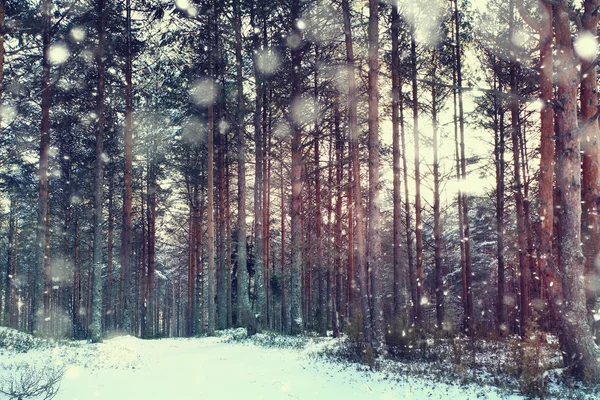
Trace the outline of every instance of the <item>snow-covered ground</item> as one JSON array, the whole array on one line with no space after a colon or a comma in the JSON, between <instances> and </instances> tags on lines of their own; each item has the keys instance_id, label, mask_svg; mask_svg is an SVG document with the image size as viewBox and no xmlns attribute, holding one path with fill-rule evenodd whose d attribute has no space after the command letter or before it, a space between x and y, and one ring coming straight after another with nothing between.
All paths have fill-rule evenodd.
<instances>
[{"instance_id":1,"label":"snow-covered ground","mask_svg":"<svg viewBox=\"0 0 600 400\"><path fill-rule=\"evenodd\" d=\"M9 373L11 365L24 361L39 366L63 365L66 370L57 400L92 399L161 399L304 399L308 400L397 399L521 399L519 395L503 392L499 388L470 384L446 384L419 377L401 376L387 372L372 372L362 365L332 361L318 355L325 349L336 344L334 339L295 339L263 335L251 340L231 339L240 332L230 331L219 337L180 339L142 340L129 336L116 337L99 344L89 344L85 342L67 342L51 345L40 345L24 353L0 347L0 363L4 364L4 373Z\"/></svg>"}]
</instances>

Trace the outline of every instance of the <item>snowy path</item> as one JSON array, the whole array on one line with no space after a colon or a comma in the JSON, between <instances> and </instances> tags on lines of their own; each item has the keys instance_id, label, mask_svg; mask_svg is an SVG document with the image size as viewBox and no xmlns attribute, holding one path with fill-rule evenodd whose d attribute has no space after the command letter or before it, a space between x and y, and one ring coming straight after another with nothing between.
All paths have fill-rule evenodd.
<instances>
[{"instance_id":1,"label":"snowy path","mask_svg":"<svg viewBox=\"0 0 600 400\"><path fill-rule=\"evenodd\" d=\"M59 346L53 349L35 350L17 357L28 359L37 356L45 358L46 362L63 362L66 366L66 373L57 400L120 399L166 400L185 399L251 400L256 399L348 400L369 399L479 399L519 398L499 396L495 389L473 386L453 386L412 378L399 382L386 379L384 374L358 370L356 366L330 362L309 356L318 344L303 350L267 348L248 343L227 343L221 338L187 339L172 339L145 341L130 337L118 337L97 345L82 344L72 347Z\"/></svg>"}]
</instances>

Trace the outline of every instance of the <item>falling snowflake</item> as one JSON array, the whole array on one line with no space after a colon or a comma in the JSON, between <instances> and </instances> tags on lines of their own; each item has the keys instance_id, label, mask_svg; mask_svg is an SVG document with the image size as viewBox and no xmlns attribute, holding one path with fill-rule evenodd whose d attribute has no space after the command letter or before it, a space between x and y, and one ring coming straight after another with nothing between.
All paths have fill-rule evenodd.
<instances>
[{"instance_id":1,"label":"falling snowflake","mask_svg":"<svg viewBox=\"0 0 600 400\"><path fill-rule=\"evenodd\" d=\"M52 45L51 45L48 51L48 57L51 64L55 65L59 65L65 63L69 59L70 55L70 51L68 47L63 43L57 43Z\"/></svg>"},{"instance_id":2,"label":"falling snowflake","mask_svg":"<svg viewBox=\"0 0 600 400\"><path fill-rule=\"evenodd\" d=\"M584 31L578 35L574 43L574 47L577 55L583 59L588 61L592 61L596 57L598 49L598 44L596 36L590 32Z\"/></svg>"}]
</instances>

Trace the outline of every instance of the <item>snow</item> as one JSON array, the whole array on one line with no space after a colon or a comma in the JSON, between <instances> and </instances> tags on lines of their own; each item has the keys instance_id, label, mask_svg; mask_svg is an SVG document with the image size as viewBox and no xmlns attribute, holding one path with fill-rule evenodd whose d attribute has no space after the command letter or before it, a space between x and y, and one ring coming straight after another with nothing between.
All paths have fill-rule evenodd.
<instances>
[{"instance_id":1,"label":"snow","mask_svg":"<svg viewBox=\"0 0 600 400\"><path fill-rule=\"evenodd\" d=\"M217 89L213 80L209 78L204 78L199 80L193 84L190 90L190 94L193 100L197 105L202 106L207 106L211 104L215 101L217 94Z\"/></svg>"},{"instance_id":2,"label":"snow","mask_svg":"<svg viewBox=\"0 0 600 400\"><path fill-rule=\"evenodd\" d=\"M277 71L281 64L281 57L277 51L271 48L266 48L258 52L256 56L256 65L259 71L264 74L268 76L273 74Z\"/></svg>"},{"instance_id":3,"label":"snow","mask_svg":"<svg viewBox=\"0 0 600 400\"><path fill-rule=\"evenodd\" d=\"M597 39L595 35L588 31L583 32L579 33L574 43L575 51L579 57L588 61L592 61L596 57L598 49L598 44Z\"/></svg>"},{"instance_id":4,"label":"snow","mask_svg":"<svg viewBox=\"0 0 600 400\"><path fill-rule=\"evenodd\" d=\"M59 65L65 63L69 59L70 55L70 51L66 44L60 42L51 45L48 50L48 57L51 64L55 65Z\"/></svg>"},{"instance_id":5,"label":"snow","mask_svg":"<svg viewBox=\"0 0 600 400\"><path fill-rule=\"evenodd\" d=\"M0 361L6 368L11 364L26 362L31 365L42 366L56 365L64 367L65 373L57 400L112 399L190 399L194 398L227 399L345 399L467 399L476 398L499 399L521 399L516 395L504 395L497 389L483 385L433 382L425 378L381 371L373 372L367 366L338 361L322 356L323 351L337 345L337 339L283 337L270 335L259 335L252 339L238 339L246 336L238 329L220 337L180 339L143 340L128 336L115 337L99 344L72 341L49 344L35 338L33 348L25 353L6 349L0 350Z\"/></svg>"},{"instance_id":6,"label":"snow","mask_svg":"<svg viewBox=\"0 0 600 400\"><path fill-rule=\"evenodd\" d=\"M71 29L70 34L72 39L76 42L80 42L84 40L86 36L86 32L84 28L82 27L75 27Z\"/></svg>"}]
</instances>

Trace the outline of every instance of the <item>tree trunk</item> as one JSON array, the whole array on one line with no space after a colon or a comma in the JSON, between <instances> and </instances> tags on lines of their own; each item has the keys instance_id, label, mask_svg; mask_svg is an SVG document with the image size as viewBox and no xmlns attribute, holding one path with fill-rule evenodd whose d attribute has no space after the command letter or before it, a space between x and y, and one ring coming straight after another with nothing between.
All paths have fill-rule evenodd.
<instances>
[{"instance_id":1,"label":"tree trunk","mask_svg":"<svg viewBox=\"0 0 600 400\"><path fill-rule=\"evenodd\" d=\"M82 310L82 306L81 302L82 300L81 277L79 257L79 212L75 209L74 224L73 262L73 281L72 304L72 318L73 338L78 339L83 338L83 329L81 317Z\"/></svg>"},{"instance_id":2,"label":"tree trunk","mask_svg":"<svg viewBox=\"0 0 600 400\"><path fill-rule=\"evenodd\" d=\"M281 331L285 333L289 332L291 328L290 329L289 313L286 288L289 281L289 270L286 270L285 266L286 262L286 257L285 236L286 228L285 197L285 184L284 175L283 156L280 162L280 175L281 183L280 190L281 206L280 204L281 212Z\"/></svg>"},{"instance_id":3,"label":"tree trunk","mask_svg":"<svg viewBox=\"0 0 600 400\"><path fill-rule=\"evenodd\" d=\"M496 323L499 335L506 335L508 328L506 325L505 307L505 276L504 247L504 218L505 196L505 142L504 119L504 109L495 94L494 101L494 120L495 142L494 152L496 168L496 223L497 245L496 254L498 266L497 267L497 283L498 287L496 305ZM500 84L496 89L500 94L502 91L502 87Z\"/></svg>"},{"instance_id":4,"label":"tree trunk","mask_svg":"<svg viewBox=\"0 0 600 400\"><path fill-rule=\"evenodd\" d=\"M92 286L92 299L91 314L90 337L93 342L101 342L102 332L102 277L103 255L103 217L102 213L103 197L103 174L104 162L103 143L104 139L105 77L105 43L105 0L97 0L99 44L96 53L97 74L98 74L96 111L97 117L95 163L94 200L93 263Z\"/></svg>"},{"instance_id":5,"label":"tree trunk","mask_svg":"<svg viewBox=\"0 0 600 400\"><path fill-rule=\"evenodd\" d=\"M462 208L462 223L464 258L464 271L463 275L464 281L464 330L470 334L472 332L473 316L472 267L470 245L470 232L468 206L468 194L464 192L461 194L459 203ZM456 56L456 78L458 97L458 117L460 136L460 172L463 183L466 179L466 160L465 151L464 128L463 94L462 81L462 66L461 55L462 51L460 37L460 22L458 8L458 0L454 0L455 6L455 22Z\"/></svg>"},{"instance_id":6,"label":"tree trunk","mask_svg":"<svg viewBox=\"0 0 600 400\"><path fill-rule=\"evenodd\" d=\"M263 180L264 147L263 142L264 137L262 116L264 96L263 98L264 85L263 78L255 61L254 66L254 70L256 86L256 103L254 117L255 164L254 201L254 233L255 275L255 311L257 327L259 331L265 326L266 314L266 303L264 279L264 269L263 214L262 190ZM254 48L257 52L261 47L258 29L257 15L253 15L252 24L254 28L253 43Z\"/></svg>"},{"instance_id":7,"label":"tree trunk","mask_svg":"<svg viewBox=\"0 0 600 400\"><path fill-rule=\"evenodd\" d=\"M302 203L302 165L301 142L301 133L300 124L296 121L292 121L292 136L291 145L292 161L291 188L292 192L291 201L291 247L290 312L291 334L296 335L302 332L304 324L302 312L302 223L301 213ZM292 79L291 101L298 99L301 93L301 76L300 72L302 56L302 50L300 44L292 48L291 52L292 64ZM302 33L298 26L297 22L301 14L301 7L300 0L293 0L291 6L292 35L300 42L302 41Z\"/></svg>"},{"instance_id":8,"label":"tree trunk","mask_svg":"<svg viewBox=\"0 0 600 400\"><path fill-rule=\"evenodd\" d=\"M323 248L323 221L321 195L320 150L319 141L320 143L320 131L318 119L315 119L314 132L314 152L315 174L315 221L317 269L318 289L318 313L317 330L322 336L326 336L327 327L326 278L327 264L324 259ZM317 102L319 97L318 84L318 69L315 69L314 80L314 98ZM315 44L315 65L318 65L319 55L319 46Z\"/></svg>"},{"instance_id":9,"label":"tree trunk","mask_svg":"<svg viewBox=\"0 0 600 400\"><path fill-rule=\"evenodd\" d=\"M215 264L215 238L214 215L214 123L214 108L213 104L208 104L208 139L207 143L208 149L208 157L207 178L208 182L207 209L208 233L207 241L208 265L207 275L208 285L208 303L207 305L208 315L207 328L209 337L215 334L215 281L216 277Z\"/></svg>"},{"instance_id":10,"label":"tree trunk","mask_svg":"<svg viewBox=\"0 0 600 400\"><path fill-rule=\"evenodd\" d=\"M234 0L233 4L234 8L235 33L236 43L235 52L236 56L237 102L238 106L237 111L237 128L238 166L238 206L237 235L237 321L239 326L248 327L249 334L251 330L251 313L248 290L248 282L249 278L247 269L246 212L246 165L245 130L244 119L245 107L243 93L242 48L242 19L240 5L240 0Z\"/></svg>"},{"instance_id":11,"label":"tree trunk","mask_svg":"<svg viewBox=\"0 0 600 400\"><path fill-rule=\"evenodd\" d=\"M4 75L5 53L5 29L6 7L6 0L0 0L0 104L4 93ZM0 114L0 126L2 122L2 117ZM0 168L2 165L0 163Z\"/></svg>"},{"instance_id":12,"label":"tree trunk","mask_svg":"<svg viewBox=\"0 0 600 400\"><path fill-rule=\"evenodd\" d=\"M412 236L410 203L408 185L408 164L406 154L405 130L403 106L401 86L399 95L400 103L399 107L400 113L400 139L404 188L405 233L406 234L408 272L408 278L410 291L411 307L411 311L412 315L410 319L412 325L416 320L416 310L418 306L416 287L416 283L414 263L413 246Z\"/></svg>"},{"instance_id":13,"label":"tree trunk","mask_svg":"<svg viewBox=\"0 0 600 400\"><path fill-rule=\"evenodd\" d=\"M393 141L392 145L393 169L393 292L392 296L393 300L393 314L396 319L400 318L402 305L401 292L402 271L401 262L402 257L400 244L401 240L402 211L401 198L400 154L399 131L400 120L399 113L401 85L400 75L399 30L400 19L397 7L393 6L391 9L391 40L392 44L391 61L392 85L392 133Z\"/></svg>"},{"instance_id":14,"label":"tree trunk","mask_svg":"<svg viewBox=\"0 0 600 400\"><path fill-rule=\"evenodd\" d=\"M343 289L342 240L342 212L343 190L342 184L343 172L343 166L344 144L340 127L341 121L338 98L336 97L334 108L335 141L336 149L335 155L336 157L336 177L335 184L336 192L335 215L334 242L334 262L336 271L335 280L335 292L336 294L335 303L334 337L339 337L345 324L345 307L343 301Z\"/></svg>"},{"instance_id":15,"label":"tree trunk","mask_svg":"<svg viewBox=\"0 0 600 400\"><path fill-rule=\"evenodd\" d=\"M340 134L339 117L336 119L336 111L339 115L339 109L338 100L336 97L333 104L334 110L334 123L332 128L330 128L330 134L328 144L328 172L327 185L328 189L327 194L327 213L326 238L325 253L326 251L326 296L325 300L326 304L327 324L327 329L336 330L339 332L339 326L333 326L338 324L335 311L336 306L335 303L336 296L335 291L335 278L334 261L336 252L334 238L334 224L332 221L334 190L338 191L334 187L334 170L337 164L334 160L334 154L337 138Z\"/></svg>"},{"instance_id":16,"label":"tree trunk","mask_svg":"<svg viewBox=\"0 0 600 400\"><path fill-rule=\"evenodd\" d=\"M105 301L104 312L104 331L112 331L114 327L113 326L114 317L113 310L113 297L112 293L113 279L113 250L114 246L113 239L114 222L113 203L113 197L114 193L113 186L113 177L111 177L109 184L109 191L108 195L109 199L108 209L107 244L107 277Z\"/></svg>"},{"instance_id":17,"label":"tree trunk","mask_svg":"<svg viewBox=\"0 0 600 400\"><path fill-rule=\"evenodd\" d=\"M226 306L227 310L226 327L233 327L233 315L232 292L232 254L233 248L232 229L231 206L230 173L230 168L229 153L227 150L225 161L226 166L225 197L226 227L225 226L226 246L225 252L226 262L226 283L225 281L226 289ZM226 135L226 143L225 145L228 150L229 147L228 138Z\"/></svg>"},{"instance_id":18,"label":"tree trunk","mask_svg":"<svg viewBox=\"0 0 600 400\"><path fill-rule=\"evenodd\" d=\"M557 173L558 203L561 207L558 213L560 234L559 250L564 300L560 302L561 344L566 353L565 358L571 365L573 374L582 381L597 383L600 379L600 350L594 342L590 326L587 321L586 299L584 283L585 262L581 249L581 176L580 133L577 123L577 64L573 50L567 6L562 3L554 7L554 23L558 63L558 101L561 107L556 112L556 127L558 164Z\"/></svg>"},{"instance_id":19,"label":"tree trunk","mask_svg":"<svg viewBox=\"0 0 600 400\"><path fill-rule=\"evenodd\" d=\"M440 187L438 149L438 95L436 85L432 83L432 114L433 136L433 164L434 186L434 202L433 206L434 222L434 253L435 275L436 313L437 329L444 330L444 296L443 266L442 249L442 229L440 219ZM437 69L434 67L432 75L435 80ZM434 54L433 64L435 67L437 61Z\"/></svg>"},{"instance_id":20,"label":"tree trunk","mask_svg":"<svg viewBox=\"0 0 600 400\"><path fill-rule=\"evenodd\" d=\"M381 354L385 353L383 302L383 290L379 268L382 264L381 235L381 203L380 198L381 186L379 169L380 163L379 114L379 89L378 85L379 63L379 47L378 0L369 0L368 53L369 70L368 74L369 136L368 144L369 150L369 206L367 246L367 273L370 273L372 307L373 347Z\"/></svg>"},{"instance_id":21,"label":"tree trunk","mask_svg":"<svg viewBox=\"0 0 600 400\"><path fill-rule=\"evenodd\" d=\"M207 161L207 176L208 184L207 207L207 222L208 226L207 241L208 265L207 276L208 288L207 292L208 296L207 307L207 334L212 337L215 333L215 325L216 321L215 310L215 286L216 282L215 259L215 238L214 215L214 129L215 125L214 118L214 105L212 101L208 104L208 129L207 150L208 154ZM216 10L215 1L212 1L210 7L209 26L216 27ZM216 49L211 47L209 58L209 77L213 78L213 65ZM209 38L210 47L214 46L214 38Z\"/></svg>"},{"instance_id":22,"label":"tree trunk","mask_svg":"<svg viewBox=\"0 0 600 400\"><path fill-rule=\"evenodd\" d=\"M522 160L520 156L519 139L520 130L517 76L517 70L518 66L516 61L511 61L510 65L511 119L511 135L514 166L513 171L513 190L516 211L518 256L519 262L520 299L519 312L520 310L519 325L519 331L522 337L525 335L526 325L530 316L529 307L529 277L530 273L529 262L527 255L526 228L524 205L523 189L521 175ZM512 33L514 22L514 2L511 0L510 9L510 30Z\"/></svg>"},{"instance_id":23,"label":"tree trunk","mask_svg":"<svg viewBox=\"0 0 600 400\"><path fill-rule=\"evenodd\" d=\"M147 282L146 280L147 294L144 299L147 303L147 310L145 322L145 338L155 337L158 331L158 327L154 322L154 315L158 306L155 288L155 255L156 233L156 200L157 190L155 161L151 160L148 167L148 188L147 211L148 234L147 239Z\"/></svg>"},{"instance_id":24,"label":"tree trunk","mask_svg":"<svg viewBox=\"0 0 600 400\"><path fill-rule=\"evenodd\" d=\"M195 238L194 246L195 250L194 257L193 294L193 313L192 317L194 334L202 334L205 330L206 300L204 295L206 283L211 280L206 278L206 272L204 268L203 245L203 234L202 223L204 220L205 205L204 204L204 197L198 189L195 193L196 199L196 216L194 224Z\"/></svg>"},{"instance_id":25,"label":"tree trunk","mask_svg":"<svg viewBox=\"0 0 600 400\"><path fill-rule=\"evenodd\" d=\"M139 321L141 337L147 337L146 329L147 325L146 321L148 314L148 290L147 267L148 261L147 241L148 233L147 226L148 214L144 205L146 201L146 209L147 207L147 198L145 201L144 197L143 184L140 193L141 206L140 210L141 226L141 237L139 246L141 255L140 256L139 287L140 285L139 305L140 321Z\"/></svg>"},{"instance_id":26,"label":"tree trunk","mask_svg":"<svg viewBox=\"0 0 600 400\"><path fill-rule=\"evenodd\" d=\"M344 22L346 53L346 60L349 70L348 80L349 134L349 141L352 171L352 194L354 202L354 217L355 229L353 233L356 240L356 267L358 271L358 286L356 280L350 281L352 296L349 305L351 310L358 308L358 304L353 304L360 300L365 343L371 343L372 332L368 290L366 263L366 238L364 222L364 211L362 201L362 191L360 181L360 167L358 141L357 97L352 32L350 16L350 6L348 0L342 0L342 5ZM352 248L353 244L349 242L349 247ZM359 323L352 319L351 323Z\"/></svg>"},{"instance_id":27,"label":"tree trunk","mask_svg":"<svg viewBox=\"0 0 600 400\"><path fill-rule=\"evenodd\" d=\"M132 78L133 62L132 55L131 0L126 0L127 38L126 83L126 105L125 128L125 158L124 181L125 187L123 201L123 221L121 243L121 257L122 261L121 272L121 286L120 290L121 312L121 321L123 332L131 332L131 312L130 308L131 300L131 296L132 246L132 240L131 236L132 226L132 161L133 157L132 152L133 143L132 139L133 135L133 89Z\"/></svg>"},{"instance_id":28,"label":"tree trunk","mask_svg":"<svg viewBox=\"0 0 600 400\"><path fill-rule=\"evenodd\" d=\"M12 326L13 292L13 282L14 278L13 273L13 269L15 245L16 230L15 201L11 195L9 210L9 224L7 258L5 283L4 304L4 317L3 319L6 326Z\"/></svg>"},{"instance_id":29,"label":"tree trunk","mask_svg":"<svg viewBox=\"0 0 600 400\"><path fill-rule=\"evenodd\" d=\"M263 169L262 196L262 217L263 263L264 267L263 280L263 285L264 289L263 294L263 308L264 312L263 323L265 327L270 327L270 315L269 311L270 289L269 281L270 277L269 271L270 267L270 189L270 170L271 166L269 154L271 143L271 111L269 106L272 101L271 90L265 85L263 92L262 122L263 142L263 147L262 152L263 160L262 165ZM266 19L263 18L263 48L268 48L267 30ZM269 86L273 83L269 81Z\"/></svg>"},{"instance_id":30,"label":"tree trunk","mask_svg":"<svg viewBox=\"0 0 600 400\"><path fill-rule=\"evenodd\" d=\"M416 292L415 317L417 325L424 328L423 309L423 305L425 304L423 292L424 279L423 274L423 245L422 222L420 172L420 157L419 148L420 144L419 131L417 77L417 60L415 35L413 26L411 33L412 95L413 126L414 140L415 189L415 228L416 250Z\"/></svg>"},{"instance_id":31,"label":"tree trunk","mask_svg":"<svg viewBox=\"0 0 600 400\"><path fill-rule=\"evenodd\" d=\"M593 315L600 313L600 304L598 297L600 290L598 286L600 281L599 276L598 254L600 250L600 137L597 117L598 109L598 97L597 70L596 65L587 60L582 60L581 71L587 71L581 75L581 103L583 166L583 198L585 205L583 212L583 232L584 254L586 258L586 266L585 270L587 286L586 288L588 313L596 339L596 343L600 343L600 325L594 319ZM598 11L600 0L585 0L584 5L584 12L582 21L583 29L596 36L600 19Z\"/></svg>"},{"instance_id":32,"label":"tree trunk","mask_svg":"<svg viewBox=\"0 0 600 400\"><path fill-rule=\"evenodd\" d=\"M31 308L29 329L30 333L42 333L43 329L44 286L44 270L46 262L46 235L48 222L47 213L49 205L49 180L48 176L49 158L50 136L49 137L51 97L49 52L51 37L51 18L52 0L45 0L41 5L41 10L43 18L42 73L42 102L41 107L42 113L41 128L39 170L39 192L37 208L36 246L36 270L33 274L33 292Z\"/></svg>"},{"instance_id":33,"label":"tree trunk","mask_svg":"<svg viewBox=\"0 0 600 400\"><path fill-rule=\"evenodd\" d=\"M226 150L225 145L225 138L226 132L219 130L217 136L218 140L217 147L218 152L217 157L217 163L218 177L217 181L218 185L217 191L218 195L218 258L217 287L217 329L221 330L226 328L227 324L227 293L226 260L225 247L226 243L225 206L225 154Z\"/></svg>"}]
</instances>

